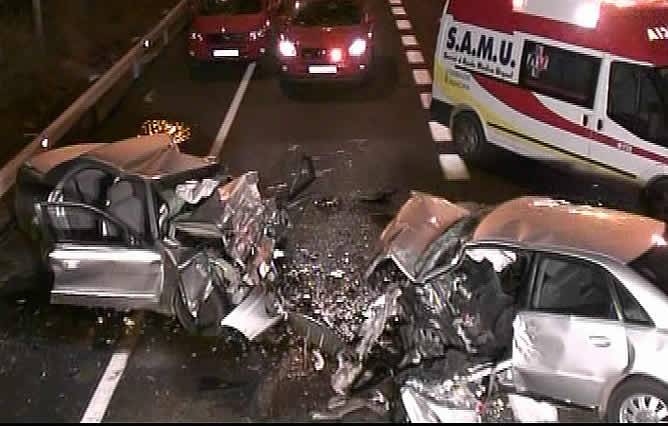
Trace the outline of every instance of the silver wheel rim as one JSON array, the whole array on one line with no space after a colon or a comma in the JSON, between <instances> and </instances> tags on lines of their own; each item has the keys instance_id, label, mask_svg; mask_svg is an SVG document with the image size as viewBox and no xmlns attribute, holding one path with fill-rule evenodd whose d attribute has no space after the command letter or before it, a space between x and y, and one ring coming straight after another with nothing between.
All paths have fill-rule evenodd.
<instances>
[{"instance_id":1,"label":"silver wheel rim","mask_svg":"<svg viewBox=\"0 0 668 426\"><path fill-rule=\"evenodd\" d=\"M463 120L458 123L456 135L457 139L457 144L461 150L463 154L469 156L474 153L479 143L478 133L475 129L474 125L469 119Z\"/></svg>"},{"instance_id":2,"label":"silver wheel rim","mask_svg":"<svg viewBox=\"0 0 668 426\"><path fill-rule=\"evenodd\" d=\"M668 423L668 406L665 401L653 395L647 394L635 394L626 398L621 405L619 413L619 423Z\"/></svg>"}]
</instances>

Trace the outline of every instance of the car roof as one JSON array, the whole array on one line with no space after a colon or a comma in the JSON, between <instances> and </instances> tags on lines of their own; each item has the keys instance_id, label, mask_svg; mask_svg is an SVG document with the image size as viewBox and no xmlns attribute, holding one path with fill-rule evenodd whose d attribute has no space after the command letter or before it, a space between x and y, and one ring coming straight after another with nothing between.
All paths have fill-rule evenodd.
<instances>
[{"instance_id":1,"label":"car roof","mask_svg":"<svg viewBox=\"0 0 668 426\"><path fill-rule=\"evenodd\" d=\"M550 247L572 249L579 251L588 251L614 258L624 263L632 261L656 244L664 244L665 223L645 216L604 208L572 204L562 201L541 197L521 197L503 203L493 210L481 220L475 231L471 242L496 241L519 243L528 247Z\"/></svg>"},{"instance_id":2,"label":"car roof","mask_svg":"<svg viewBox=\"0 0 668 426\"><path fill-rule=\"evenodd\" d=\"M65 162L76 158L87 159L106 164L124 174L134 175L146 179L158 179L164 176L176 174L213 165L207 159L180 152L178 145L171 142L171 136L164 134L156 134L126 139L118 142L73 145L55 149L41 153L29 159L27 163L42 174L46 174L55 167Z\"/></svg>"}]
</instances>

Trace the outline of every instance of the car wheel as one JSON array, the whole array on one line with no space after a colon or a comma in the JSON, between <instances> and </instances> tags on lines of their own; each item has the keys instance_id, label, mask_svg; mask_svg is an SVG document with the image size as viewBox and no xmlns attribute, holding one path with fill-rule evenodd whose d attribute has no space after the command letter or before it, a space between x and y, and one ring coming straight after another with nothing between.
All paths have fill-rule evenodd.
<instances>
[{"instance_id":1,"label":"car wheel","mask_svg":"<svg viewBox=\"0 0 668 426\"><path fill-rule=\"evenodd\" d=\"M221 331L220 322L229 312L228 305L224 295L218 287L214 287L213 291L200 308L197 317L192 316L185 304L180 290L175 293L174 308L177 318L187 332L198 335L213 337L220 335Z\"/></svg>"},{"instance_id":2,"label":"car wheel","mask_svg":"<svg viewBox=\"0 0 668 426\"><path fill-rule=\"evenodd\" d=\"M665 386L653 380L643 377L637 377L629 380L618 387L613 393L610 399L607 409L607 421L612 422L626 423L629 422L664 422L668 421L668 387Z\"/></svg>"},{"instance_id":3,"label":"car wheel","mask_svg":"<svg viewBox=\"0 0 668 426\"><path fill-rule=\"evenodd\" d=\"M286 93L286 94L290 94L294 91L295 83L291 81L284 77L280 77L279 80L279 85L282 91Z\"/></svg>"},{"instance_id":4,"label":"car wheel","mask_svg":"<svg viewBox=\"0 0 668 426\"><path fill-rule=\"evenodd\" d=\"M661 179L650 186L646 192L646 201L648 209L648 215L666 222L668 219L668 179Z\"/></svg>"},{"instance_id":5,"label":"car wheel","mask_svg":"<svg viewBox=\"0 0 668 426\"><path fill-rule=\"evenodd\" d=\"M480 164L486 162L489 148L480 122L475 114L470 112L461 112L455 117L452 130L454 143L458 153L464 160Z\"/></svg>"}]
</instances>

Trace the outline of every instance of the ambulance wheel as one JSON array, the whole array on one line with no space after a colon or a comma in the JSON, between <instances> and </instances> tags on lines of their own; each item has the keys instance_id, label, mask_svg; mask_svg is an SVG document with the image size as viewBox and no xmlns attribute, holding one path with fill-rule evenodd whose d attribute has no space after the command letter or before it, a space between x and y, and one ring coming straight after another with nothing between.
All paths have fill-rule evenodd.
<instances>
[{"instance_id":1,"label":"ambulance wheel","mask_svg":"<svg viewBox=\"0 0 668 426\"><path fill-rule=\"evenodd\" d=\"M463 112L456 115L454 119L452 131L454 144L459 155L466 161L481 164L485 162L489 148L480 121L474 113L470 112Z\"/></svg>"},{"instance_id":2,"label":"ambulance wheel","mask_svg":"<svg viewBox=\"0 0 668 426\"><path fill-rule=\"evenodd\" d=\"M647 190L645 195L648 208L648 215L668 223L668 179L661 179L651 185Z\"/></svg>"},{"instance_id":3,"label":"ambulance wheel","mask_svg":"<svg viewBox=\"0 0 668 426\"><path fill-rule=\"evenodd\" d=\"M218 336L222 333L220 322L226 315L229 311L225 296L219 288L215 287L211 294L202 304L196 317L190 313L185 304L180 290L175 293L173 307L177 318L185 330L191 334L212 337Z\"/></svg>"}]
</instances>

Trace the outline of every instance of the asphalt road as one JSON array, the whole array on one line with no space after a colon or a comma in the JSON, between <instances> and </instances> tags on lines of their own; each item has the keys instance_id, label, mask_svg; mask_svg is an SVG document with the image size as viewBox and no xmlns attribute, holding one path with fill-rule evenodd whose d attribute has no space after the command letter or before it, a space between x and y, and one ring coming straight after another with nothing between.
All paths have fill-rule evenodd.
<instances>
[{"instance_id":1,"label":"asphalt road","mask_svg":"<svg viewBox=\"0 0 668 426\"><path fill-rule=\"evenodd\" d=\"M429 112L422 106L420 94L429 92L428 84L415 84L414 69L430 71L442 0L404 0L403 7L415 31L399 30L388 0L372 1L377 17L375 34L376 68L372 82L366 87L308 85L287 93L280 89L272 61L262 61L253 74L220 152L220 159L236 174L250 169L258 170L265 185L280 183L285 179L285 158L295 146L314 156L320 178L309 194L323 199L343 198L364 191L391 189L397 193L378 225L368 227L369 241L377 237L385 220L412 190L426 191L457 201L496 203L518 195L542 193L635 208L634 195L599 178L566 172L504 153L498 155L496 164L487 170L466 167L468 179L450 180L438 154L452 151L447 142L436 142L429 128ZM310 410L321 408L332 394L327 374L335 366L330 361L322 371L313 371L313 361L301 353L280 328L270 335L274 340L245 349L225 342L187 336L174 320L147 313L137 319L134 314L49 305L42 291L0 299L0 421L81 421L113 355L126 346L132 347L129 361L106 410L103 421L308 421ZM248 64L216 64L194 74L186 67L185 36L175 40L144 74L110 118L86 141L110 141L136 136L144 119L166 119L184 122L192 128L192 138L181 147L186 152L208 156ZM424 63L409 64L401 36L415 35ZM346 421L385 421L390 418L365 409L345 417ZM314 241L332 234L324 220L321 228L308 228ZM356 223L347 225L353 237ZM574 417L587 422L591 417Z\"/></svg>"}]
</instances>

